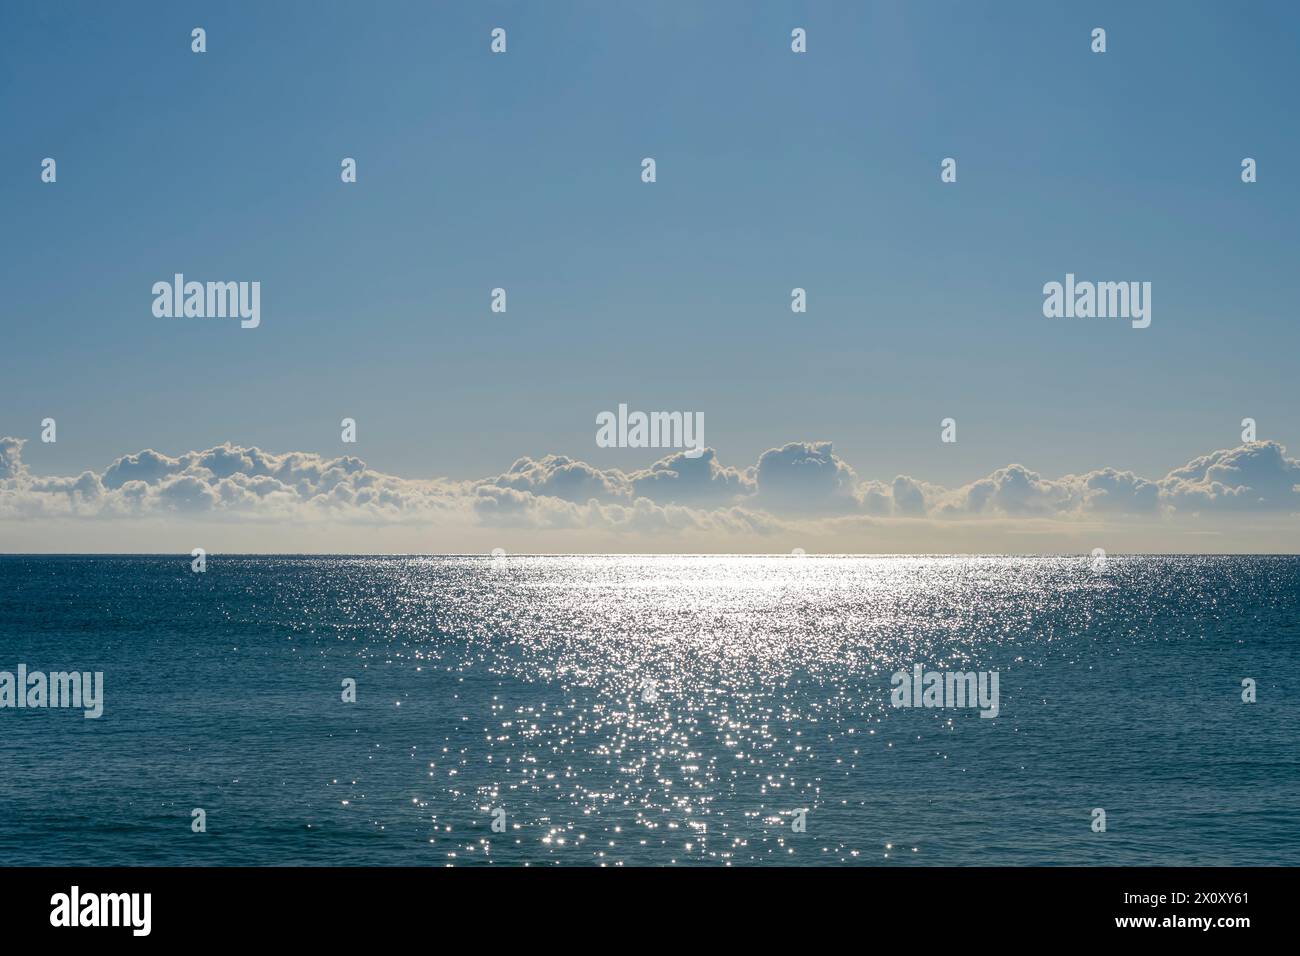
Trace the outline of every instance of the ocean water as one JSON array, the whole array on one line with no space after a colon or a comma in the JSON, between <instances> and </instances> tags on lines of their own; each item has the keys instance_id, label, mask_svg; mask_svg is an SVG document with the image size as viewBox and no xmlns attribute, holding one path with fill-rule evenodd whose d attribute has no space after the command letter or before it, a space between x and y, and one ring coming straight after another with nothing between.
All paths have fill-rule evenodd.
<instances>
[{"instance_id":1,"label":"ocean water","mask_svg":"<svg viewBox=\"0 0 1300 956\"><path fill-rule=\"evenodd\" d=\"M1098 570L1089 558L977 557L247 557L215 555L195 574L187 557L0 557L0 669L103 671L104 715L95 721L76 710L0 709L0 864L805 865L1300 864L1300 559L1293 557L1112 557ZM918 663L931 670L998 671L1000 713L990 720L973 709L892 707L890 674ZM1242 678L1257 681L1257 703L1242 703ZM206 811L206 833L191 832L193 809ZM1106 810L1106 832L1092 832L1093 808ZM346 678L356 680L356 703L341 700Z\"/></svg>"}]
</instances>

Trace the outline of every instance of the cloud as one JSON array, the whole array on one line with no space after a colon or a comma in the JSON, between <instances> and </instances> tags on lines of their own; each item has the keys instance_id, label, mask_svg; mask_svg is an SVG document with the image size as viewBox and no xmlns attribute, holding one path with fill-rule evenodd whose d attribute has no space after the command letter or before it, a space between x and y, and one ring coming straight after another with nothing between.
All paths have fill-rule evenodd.
<instances>
[{"instance_id":1,"label":"cloud","mask_svg":"<svg viewBox=\"0 0 1300 956\"><path fill-rule=\"evenodd\" d=\"M25 471L21 461L21 452L26 440L8 437L0 438L0 481L18 479Z\"/></svg>"},{"instance_id":2,"label":"cloud","mask_svg":"<svg viewBox=\"0 0 1300 956\"><path fill-rule=\"evenodd\" d=\"M881 491L876 491L882 508L886 498L892 502L893 514L909 516L924 516L927 512L927 496L931 498L937 497L936 492L942 494L942 489L932 488L928 492L925 484L907 476L897 476L890 487L887 496ZM873 504L876 499L869 490L863 497L865 503Z\"/></svg>"},{"instance_id":3,"label":"cloud","mask_svg":"<svg viewBox=\"0 0 1300 956\"><path fill-rule=\"evenodd\" d=\"M853 512L859 510L861 505L856 493L858 480L854 470L834 454L831 441L789 443L778 449L770 449L760 455L756 470L756 500L759 505L771 510L801 513Z\"/></svg>"},{"instance_id":4,"label":"cloud","mask_svg":"<svg viewBox=\"0 0 1300 956\"><path fill-rule=\"evenodd\" d=\"M717 460L715 451L708 447L696 458L688 457L684 451L658 461L648 469L634 474L631 479L633 494L658 502L703 505L731 504L739 496L749 496L754 490L753 480L738 470L722 466Z\"/></svg>"},{"instance_id":5,"label":"cloud","mask_svg":"<svg viewBox=\"0 0 1300 956\"><path fill-rule=\"evenodd\" d=\"M1159 483L1162 499L1181 510L1203 511L1217 510L1230 511L1294 509L1300 506L1300 461L1286 458L1285 450L1279 443L1269 441L1249 443L1233 449L1217 451L1195 459L1184 466L1171 472Z\"/></svg>"},{"instance_id":6,"label":"cloud","mask_svg":"<svg viewBox=\"0 0 1300 956\"><path fill-rule=\"evenodd\" d=\"M606 472L583 462L562 456L548 455L538 460L526 457L516 460L508 472L487 482L497 487L529 493L536 496L560 498L565 501L579 503L594 499L604 501L631 500L632 483L618 470Z\"/></svg>"},{"instance_id":7,"label":"cloud","mask_svg":"<svg viewBox=\"0 0 1300 956\"><path fill-rule=\"evenodd\" d=\"M193 453L181 459L169 458L150 449L136 454L124 455L111 463L102 476L102 482L107 489L118 489L130 481L142 481L147 484L157 482L165 477L179 473L185 469L194 456Z\"/></svg>"},{"instance_id":8,"label":"cloud","mask_svg":"<svg viewBox=\"0 0 1300 956\"><path fill-rule=\"evenodd\" d=\"M230 443L173 457L150 449L116 458L100 474L89 470L75 476L34 476L22 458L24 440L0 437L0 522L58 517L116 519L138 516L202 516L243 521L340 521L367 524L461 522L486 528L577 529L652 535L688 532L759 535L798 531L828 521L922 520L949 523L971 518L1063 522L1136 516L1150 520L1248 512L1300 513L1300 464L1275 442L1257 442L1199 457L1155 480L1107 467L1083 474L1049 478L1021 464L1010 464L954 490L900 474L890 481L860 479L854 469L835 454L830 441L794 442L762 452L755 465L743 470L720 463L713 448L694 459L676 452L643 469L626 473L558 455L519 458L505 473L478 480L407 479L377 471L355 456L328 457L308 452L273 453Z\"/></svg>"},{"instance_id":9,"label":"cloud","mask_svg":"<svg viewBox=\"0 0 1300 956\"><path fill-rule=\"evenodd\" d=\"M1010 464L943 497L936 511L943 516L978 515L1060 518L1111 515L1155 515L1163 506L1159 483L1142 478L1130 472L1107 467L1078 476L1069 474L1058 479L1048 479L1020 464Z\"/></svg>"},{"instance_id":10,"label":"cloud","mask_svg":"<svg viewBox=\"0 0 1300 956\"><path fill-rule=\"evenodd\" d=\"M1084 475L1082 504L1087 511L1099 513L1141 514L1156 512L1160 505L1160 485L1127 471L1118 471L1112 468L1106 468Z\"/></svg>"},{"instance_id":11,"label":"cloud","mask_svg":"<svg viewBox=\"0 0 1300 956\"><path fill-rule=\"evenodd\" d=\"M1078 483L1068 478L1055 481L1047 480L1020 464L1011 464L958 490L957 494L942 506L948 514L954 511L975 514L992 514L1014 516L1031 516L1058 515L1079 508Z\"/></svg>"},{"instance_id":12,"label":"cloud","mask_svg":"<svg viewBox=\"0 0 1300 956\"><path fill-rule=\"evenodd\" d=\"M0 438L3 470L0 480L0 519L64 515L111 517L178 514L227 516L232 518L308 520L323 517L370 522L436 515L469 508L463 488L456 482L410 481L370 470L361 459L351 456L331 458L304 452L277 454L228 444L172 457L150 449L116 458L100 475L88 471L75 478L31 476L21 459L22 441Z\"/></svg>"}]
</instances>

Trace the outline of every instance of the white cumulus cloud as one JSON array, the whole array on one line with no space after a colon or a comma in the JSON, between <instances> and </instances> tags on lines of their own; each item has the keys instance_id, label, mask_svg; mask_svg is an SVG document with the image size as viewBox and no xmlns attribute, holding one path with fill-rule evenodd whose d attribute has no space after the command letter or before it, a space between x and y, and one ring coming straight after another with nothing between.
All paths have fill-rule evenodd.
<instances>
[{"instance_id":1,"label":"white cumulus cloud","mask_svg":"<svg viewBox=\"0 0 1300 956\"><path fill-rule=\"evenodd\" d=\"M672 453L644 469L624 472L557 455L519 458L505 473L477 480L409 479L377 471L355 456L328 457L308 452L277 453L231 444L171 456L151 449L120 456L101 470L66 476L36 476L23 461L23 439L0 437L0 521L70 518L120 519L135 516L199 516L251 521L340 521L376 524L458 520L488 528L579 529L648 534L696 531L738 535L769 535L832 519L954 521L995 518L1057 521L1146 519L1161 520L1219 513L1300 512L1300 464L1275 442L1256 442L1203 455L1154 480L1105 466L1082 475L1048 477L1015 463L951 490L910 476L866 480L835 454L830 441L792 442L763 452L754 465L742 469L722 464L712 448L696 458Z\"/></svg>"}]
</instances>

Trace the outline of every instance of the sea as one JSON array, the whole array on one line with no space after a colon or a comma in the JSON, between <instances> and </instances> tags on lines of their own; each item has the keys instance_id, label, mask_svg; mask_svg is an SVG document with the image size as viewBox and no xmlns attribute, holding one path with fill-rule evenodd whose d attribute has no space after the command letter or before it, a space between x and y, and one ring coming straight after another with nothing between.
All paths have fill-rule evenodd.
<instances>
[{"instance_id":1,"label":"sea","mask_svg":"<svg viewBox=\"0 0 1300 956\"><path fill-rule=\"evenodd\" d=\"M74 707L0 706L0 865L908 866L1300 865L1300 558L1292 556L764 556L618 555L208 556L201 572L189 556L0 556L0 672L102 674L102 716ZM897 697L919 672L997 675L997 714L942 695L935 706L901 706Z\"/></svg>"}]
</instances>

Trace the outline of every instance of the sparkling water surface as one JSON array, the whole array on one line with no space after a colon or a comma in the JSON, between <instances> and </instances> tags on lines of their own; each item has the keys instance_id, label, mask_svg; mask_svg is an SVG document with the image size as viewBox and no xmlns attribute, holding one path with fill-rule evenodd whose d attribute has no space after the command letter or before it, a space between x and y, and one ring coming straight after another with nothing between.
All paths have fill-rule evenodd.
<instances>
[{"instance_id":1,"label":"sparkling water surface","mask_svg":"<svg viewBox=\"0 0 1300 956\"><path fill-rule=\"evenodd\" d=\"M754 557L654 556L216 557L194 574L188 557L0 557L0 669L104 671L105 715L88 721L77 710L0 710L0 864L808 865L1300 864L1300 706L1300 557L1112 557L1098 570L1089 557ZM890 675L917 662L935 670L998 670L1001 712L891 707ZM1257 680L1258 703L1242 703L1241 680ZM207 811L207 833L191 833L191 809ZM357 703L341 701L343 679L357 680ZM1091 831L1094 807L1106 809L1107 832ZM506 833L492 832L494 809L505 809ZM806 831L791 828L802 809Z\"/></svg>"}]
</instances>

